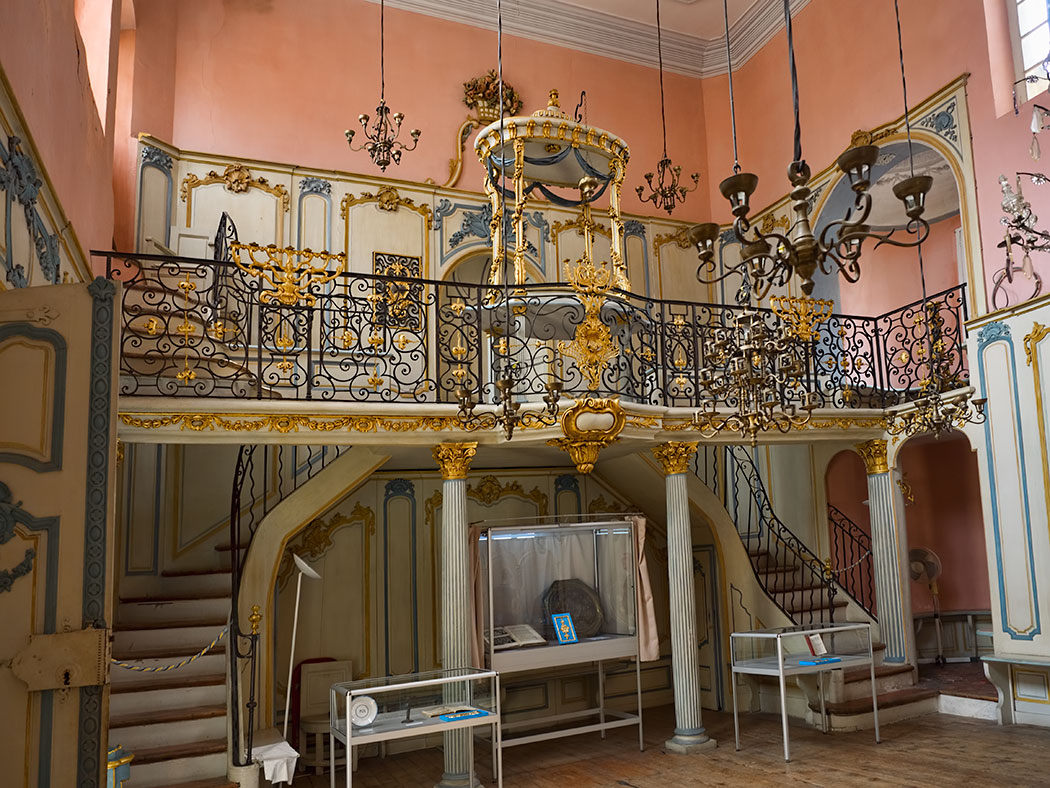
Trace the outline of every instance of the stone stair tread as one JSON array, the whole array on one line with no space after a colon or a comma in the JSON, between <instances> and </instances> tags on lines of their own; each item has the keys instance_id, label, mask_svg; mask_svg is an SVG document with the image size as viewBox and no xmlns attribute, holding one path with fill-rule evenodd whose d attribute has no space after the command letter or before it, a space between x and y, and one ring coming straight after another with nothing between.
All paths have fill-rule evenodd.
<instances>
[{"instance_id":1,"label":"stone stair tread","mask_svg":"<svg viewBox=\"0 0 1050 788\"><path fill-rule=\"evenodd\" d=\"M128 651L114 652L113 659L120 661L130 661L152 659L179 658L193 655L200 651L201 646L189 646L171 645L157 648ZM205 654L220 654L225 652L225 644L222 641L212 648Z\"/></svg>"},{"instance_id":2,"label":"stone stair tread","mask_svg":"<svg viewBox=\"0 0 1050 788\"><path fill-rule=\"evenodd\" d=\"M208 719L227 715L225 703L213 705L170 709L157 709L111 717L109 723L110 729L142 726L152 724Z\"/></svg>"},{"instance_id":3,"label":"stone stair tread","mask_svg":"<svg viewBox=\"0 0 1050 788\"><path fill-rule=\"evenodd\" d=\"M203 576L220 574L224 574L228 575L232 573L232 569L228 568L218 568L214 569L202 569L180 570L164 570L160 573L162 577L186 577Z\"/></svg>"},{"instance_id":4,"label":"stone stair tread","mask_svg":"<svg viewBox=\"0 0 1050 788\"><path fill-rule=\"evenodd\" d=\"M132 692L174 689L187 689L197 687L220 685L225 684L226 678L224 674L205 674L201 675L174 676L142 681L115 682L110 685L111 694L131 693Z\"/></svg>"},{"instance_id":5,"label":"stone stair tread","mask_svg":"<svg viewBox=\"0 0 1050 788\"><path fill-rule=\"evenodd\" d=\"M224 544L215 545L213 549L217 552L229 552L233 549L232 544L228 543L222 543ZM241 545L239 549L244 550L248 548L249 544Z\"/></svg>"},{"instance_id":6,"label":"stone stair tread","mask_svg":"<svg viewBox=\"0 0 1050 788\"><path fill-rule=\"evenodd\" d=\"M884 664L875 666L875 673L876 679L889 676L912 672L914 669L912 665L905 663L900 663L896 664ZM864 667L847 669L843 671L843 679L844 683L852 683L862 681L868 681L870 678L870 672L868 668Z\"/></svg>"},{"instance_id":7,"label":"stone stair tread","mask_svg":"<svg viewBox=\"0 0 1050 788\"><path fill-rule=\"evenodd\" d=\"M187 592L176 594L167 594L127 597L120 597L119 602L123 604L157 604L170 602L191 601L199 601L232 598L228 590L217 591Z\"/></svg>"},{"instance_id":8,"label":"stone stair tread","mask_svg":"<svg viewBox=\"0 0 1050 788\"><path fill-rule=\"evenodd\" d=\"M808 608L792 608L785 610L789 615L794 616L812 611L821 610L826 610L830 607L837 609L846 607L849 604L844 600L836 599L830 606L824 601L820 604L814 605ZM774 595L778 592L773 592Z\"/></svg>"},{"instance_id":9,"label":"stone stair tread","mask_svg":"<svg viewBox=\"0 0 1050 788\"><path fill-rule=\"evenodd\" d=\"M940 694L938 690L913 688L907 688L884 693L877 693L879 711L890 708L933 698ZM872 712L872 698L868 695L857 699L826 703L826 709L829 714L842 715L858 715ZM819 713L820 709L818 702L808 704L811 710Z\"/></svg>"},{"instance_id":10,"label":"stone stair tread","mask_svg":"<svg viewBox=\"0 0 1050 788\"><path fill-rule=\"evenodd\" d=\"M121 624L114 626L114 632L148 631L187 628L212 627L222 628L227 622L225 617L212 616L198 619L179 619L172 621L152 621L139 623Z\"/></svg>"},{"instance_id":11,"label":"stone stair tread","mask_svg":"<svg viewBox=\"0 0 1050 788\"><path fill-rule=\"evenodd\" d=\"M199 780L169 784L155 787L158 788L237 788L238 784L234 782L231 782L224 777L217 777ZM128 783L129 788L133 788L133 783Z\"/></svg>"},{"instance_id":12,"label":"stone stair tread","mask_svg":"<svg viewBox=\"0 0 1050 788\"><path fill-rule=\"evenodd\" d=\"M758 574L781 574L794 573L799 571L800 567L796 565L778 565L776 566L756 567L755 570Z\"/></svg>"},{"instance_id":13,"label":"stone stair tread","mask_svg":"<svg viewBox=\"0 0 1050 788\"><path fill-rule=\"evenodd\" d=\"M194 742L139 749L135 750L133 764L140 765L226 752L226 739L222 737Z\"/></svg>"}]
</instances>

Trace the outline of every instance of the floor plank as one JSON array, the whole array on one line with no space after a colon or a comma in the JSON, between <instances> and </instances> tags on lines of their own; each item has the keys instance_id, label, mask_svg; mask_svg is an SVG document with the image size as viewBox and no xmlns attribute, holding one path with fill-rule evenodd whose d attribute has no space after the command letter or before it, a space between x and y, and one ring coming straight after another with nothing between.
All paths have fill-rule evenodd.
<instances>
[{"instance_id":1,"label":"floor plank","mask_svg":"<svg viewBox=\"0 0 1050 788\"><path fill-rule=\"evenodd\" d=\"M999 726L994 723L935 714L882 727L882 744L875 745L873 731L825 735L799 724L790 726L792 762L784 763L779 716L764 714L741 715L741 751L734 751L732 715L705 711L704 720L709 732L720 743L717 749L693 757L668 753L662 746L673 730L673 708L661 707L644 713L646 751L637 751L637 731L630 729L611 730L604 741L594 734L514 747L504 752L504 787L513 788L673 788L717 786L721 788L777 788L786 785L820 788L886 787L939 788L946 786L1007 786L1022 788L1050 787L1050 772L1043 762L1050 745L1050 729L1028 726ZM441 750L428 749L382 758L361 758L353 780L354 788L430 788L440 779L443 764ZM476 768L483 785L492 786L489 747L479 742L476 746ZM297 775L295 788L328 788L329 776ZM343 770L338 771L336 785L345 785Z\"/></svg>"}]
</instances>

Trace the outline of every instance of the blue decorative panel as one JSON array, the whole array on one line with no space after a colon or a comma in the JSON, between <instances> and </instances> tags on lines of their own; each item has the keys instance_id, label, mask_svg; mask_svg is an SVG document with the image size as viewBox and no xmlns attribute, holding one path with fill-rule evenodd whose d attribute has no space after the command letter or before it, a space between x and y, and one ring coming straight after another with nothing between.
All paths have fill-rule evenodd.
<instances>
[{"instance_id":1,"label":"blue decorative panel","mask_svg":"<svg viewBox=\"0 0 1050 788\"><path fill-rule=\"evenodd\" d=\"M165 233L164 242L165 246L170 246L170 238L173 187L173 177L172 173L173 163L171 156L162 150L151 146L143 146L141 153L141 159L139 173L139 186L138 225L136 229L136 240L141 234L141 216L142 212L141 197L143 190L143 173L148 168L156 169L164 175L167 185L165 207Z\"/></svg>"},{"instance_id":2,"label":"blue decorative panel","mask_svg":"<svg viewBox=\"0 0 1050 788\"><path fill-rule=\"evenodd\" d=\"M60 280L59 267L60 263L57 234L50 234L37 208L37 200L42 182L30 157L20 148L21 140L15 136L9 136L6 147L0 142L0 191L4 191L5 231L5 251L3 259L6 281L14 288L27 287L28 279L24 265L13 258L15 252L12 233L14 206L17 202L22 211L29 236L33 244L37 261L46 281L57 284Z\"/></svg>"},{"instance_id":3,"label":"blue decorative panel","mask_svg":"<svg viewBox=\"0 0 1050 788\"><path fill-rule=\"evenodd\" d=\"M390 590L393 584L403 585L407 579L410 586L411 611L412 673L419 670L418 636L419 602L417 582L418 547L417 540L417 507L415 486L411 480L398 478L388 481L384 489L383 512L383 550L384 582L383 598L384 614L384 661L386 674L391 675L391 654L390 631L391 627ZM410 567L391 567L391 529L406 524L393 522L391 514L391 502L398 499L408 500L409 506L408 538L410 559Z\"/></svg>"},{"instance_id":4,"label":"blue decorative panel","mask_svg":"<svg viewBox=\"0 0 1050 788\"><path fill-rule=\"evenodd\" d=\"M304 245L302 237L302 215L304 199L310 196L318 197L324 200L326 204L326 220L324 246L325 250L331 250L332 244L332 216L331 183L325 179L314 177L305 177L300 181L297 208L298 225L297 232L297 246L301 249Z\"/></svg>"},{"instance_id":5,"label":"blue decorative panel","mask_svg":"<svg viewBox=\"0 0 1050 788\"><path fill-rule=\"evenodd\" d=\"M0 326L0 343L11 337L20 336L49 343L55 350L52 392L52 413L50 417L51 443L48 457L46 461L20 453L0 451L0 461L19 464L38 472L47 472L61 469L64 428L67 346L64 337L56 331L26 323L11 323Z\"/></svg>"},{"instance_id":6,"label":"blue decorative panel","mask_svg":"<svg viewBox=\"0 0 1050 788\"><path fill-rule=\"evenodd\" d=\"M492 219L492 208L490 203L475 205L441 199L434 212L434 229L443 237L447 229L445 219L462 210L462 217L459 228L447 236L447 243L441 243L442 254L441 261L443 265L456 254L470 248L489 246L490 242L490 223ZM542 212L534 211L525 215L528 224L540 231L541 246L538 250L531 241L526 240L526 257L546 275L546 244L550 239L550 227ZM504 231L509 249L516 244L511 213L506 213L504 217Z\"/></svg>"},{"instance_id":7,"label":"blue decorative panel","mask_svg":"<svg viewBox=\"0 0 1050 788\"><path fill-rule=\"evenodd\" d=\"M984 425L985 452L989 485L1001 623L1004 633L1016 640L1033 640L1041 631L1028 487L1021 405L1019 397L1015 351L1009 326L1002 322L994 322L982 328L977 337L978 374L981 396L987 397L989 388L986 367L987 351L990 346L1001 342L1006 346L1009 370L1008 385L1012 392L1012 400L1008 404L1012 411L1013 423L994 425L1001 430L1015 430L1016 456L997 456L1000 463L1016 464L1023 514L1023 523L1003 522L1000 514L1001 482L1004 474L997 473L995 443L993 436L993 423L995 415L990 402L988 416ZM1020 568L1012 565L1008 570L1003 553L1003 528L1023 528L1026 573L1030 584L1031 623L1022 629L1011 625L1005 576L1007 571L1016 571Z\"/></svg>"}]
</instances>

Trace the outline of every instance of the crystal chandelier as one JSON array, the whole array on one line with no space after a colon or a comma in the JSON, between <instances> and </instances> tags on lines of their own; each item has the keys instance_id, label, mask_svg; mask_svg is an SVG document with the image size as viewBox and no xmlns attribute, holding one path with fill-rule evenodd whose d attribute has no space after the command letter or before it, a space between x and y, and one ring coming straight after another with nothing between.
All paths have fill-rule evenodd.
<instances>
[{"instance_id":1,"label":"crystal chandelier","mask_svg":"<svg viewBox=\"0 0 1050 788\"><path fill-rule=\"evenodd\" d=\"M734 312L731 326L716 329L714 342L705 348L709 360L700 373L702 382L713 397L693 418L693 427L708 439L723 431L737 432L754 446L759 433L775 430L785 432L802 427L809 421L816 404L816 393L806 389L805 378L807 369L805 348L786 324L779 321L774 329L767 326L764 313L748 306ZM725 414L716 412L715 401L736 402L736 411Z\"/></svg>"},{"instance_id":2,"label":"crystal chandelier","mask_svg":"<svg viewBox=\"0 0 1050 788\"><path fill-rule=\"evenodd\" d=\"M922 394L918 400L902 409L886 411L887 431L891 435L909 437L930 432L935 438L970 424L979 424L985 421L985 399L970 399L973 392L972 387L951 393L946 397L942 393L952 385L952 379L945 374L944 343L941 337L943 320L936 302L930 303L927 296L921 240L916 244L922 293L922 313L925 326L926 352L928 375L919 383ZM905 124L909 149L909 159L913 166L911 128L907 97L900 18L898 0L894 0L905 111Z\"/></svg>"},{"instance_id":3,"label":"crystal chandelier","mask_svg":"<svg viewBox=\"0 0 1050 788\"><path fill-rule=\"evenodd\" d=\"M420 129L413 129L409 132L412 139L411 145L406 145L398 139L404 118L403 113L397 112L392 114L385 102L385 0L380 0L381 11L380 26L380 56L381 96L373 125L370 129L368 125L370 119L367 114L362 114L358 117L368 141L357 147L353 146L354 131L347 129L345 135L351 150L356 152L366 150L373 162L383 171L392 163L399 164L403 152L409 152L415 149L421 134Z\"/></svg>"},{"instance_id":4,"label":"crystal chandelier","mask_svg":"<svg viewBox=\"0 0 1050 788\"><path fill-rule=\"evenodd\" d=\"M771 287L785 285L794 273L800 279L802 292L809 296L814 287L813 276L818 268L827 275L838 271L847 281L856 282L860 275L860 258L864 241L874 239L876 248L884 244L902 247L916 247L928 235L929 225L922 217L932 178L916 174L893 186L893 193L902 202L908 220L906 229L912 240L895 239L896 230L880 233L874 231L866 223L872 208L871 173L880 151L874 144L852 148L841 155L835 163L846 176L854 193L854 204L843 219L829 223L817 238L812 231L810 178L811 171L802 154L797 77L789 0L783 0L788 46L794 113L794 159L788 168L792 216L787 234L760 231L749 221L750 199L759 183L756 175L741 171L738 157L727 2L723 0L729 69L730 102L734 153L734 174L720 182L720 191L729 202L734 219L734 233L741 246L741 259L738 263L724 264L721 275L717 273L713 245L720 232L714 223L700 224L691 232L699 254L698 280L707 284L719 282L732 275L740 275L757 297L762 298Z\"/></svg>"},{"instance_id":5,"label":"crystal chandelier","mask_svg":"<svg viewBox=\"0 0 1050 788\"><path fill-rule=\"evenodd\" d=\"M678 202L684 201L686 194L698 188L699 173L693 173L689 176L693 184L692 189L680 185L682 166L674 164L667 154L666 128L660 7L660 0L656 0L656 11L661 117L663 137L663 155L657 166L655 187L653 182L654 172L645 172L644 177L651 193L643 197L645 188L640 186L636 189L639 199L643 202L651 201L656 208L665 210L670 216Z\"/></svg>"},{"instance_id":6,"label":"crystal chandelier","mask_svg":"<svg viewBox=\"0 0 1050 788\"><path fill-rule=\"evenodd\" d=\"M501 265L504 269L502 273L504 320L504 335L493 344L497 355L495 362L500 376L495 382L497 400L495 410L476 412L478 404L471 390L461 384L456 390L459 423L468 430L501 428L507 440L512 439L515 428L519 426L551 426L557 423L561 385L553 376L548 382L543 400L544 406L541 410L521 411L521 403L515 399L514 390L517 381L514 375L515 365L513 347L516 318L511 303L510 274L507 268L513 263L507 252L507 232L500 232L501 246L499 255L493 254L493 265ZM503 138L505 110L502 73L502 0L497 0L497 72L499 89L500 125L500 139ZM505 189L506 174L505 157L499 169L500 187ZM494 220L497 226L501 224L502 211L498 216L494 213ZM494 326L493 333L498 333Z\"/></svg>"}]
</instances>

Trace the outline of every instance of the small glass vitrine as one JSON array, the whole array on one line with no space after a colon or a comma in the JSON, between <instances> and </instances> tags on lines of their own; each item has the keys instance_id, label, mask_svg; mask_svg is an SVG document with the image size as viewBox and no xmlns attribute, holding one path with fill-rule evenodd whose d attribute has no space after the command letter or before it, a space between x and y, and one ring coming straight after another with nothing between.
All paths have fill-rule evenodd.
<instances>
[{"instance_id":1,"label":"small glass vitrine","mask_svg":"<svg viewBox=\"0 0 1050 788\"><path fill-rule=\"evenodd\" d=\"M776 677L779 681L785 762L790 760L786 691L786 677L810 674L817 674L820 699L821 724L826 733L826 720L824 690L824 674L832 670L869 667L876 744L880 741L873 651L869 623L842 622L779 627L731 633L732 674ZM736 750L740 749L737 695L737 691L732 692Z\"/></svg>"},{"instance_id":2,"label":"small glass vitrine","mask_svg":"<svg viewBox=\"0 0 1050 788\"><path fill-rule=\"evenodd\" d=\"M331 785L335 785L335 742L341 742L347 749L346 787L352 786L352 747L360 745L484 726L490 726L493 757L493 776L502 787L502 771L499 760L501 736L499 678L497 672L467 667L351 681L332 685L330 693L330 721ZM473 734L470 743L471 784L473 784Z\"/></svg>"},{"instance_id":3,"label":"small glass vitrine","mask_svg":"<svg viewBox=\"0 0 1050 788\"><path fill-rule=\"evenodd\" d=\"M572 664L587 664L587 670L597 669L597 695L594 707L566 714L504 722L503 747L586 732L637 725L640 750L643 746L642 736L637 583L638 571L633 518L605 515L590 521L555 522L539 521L482 524L479 539L480 574L477 590L478 628L485 666L504 674L525 671L551 671ZM636 713L607 708L605 694L606 660L634 662ZM510 732L550 722L551 728L538 733L510 737ZM570 718L580 724L563 727ZM587 724L586 717L598 718L596 723Z\"/></svg>"}]
</instances>

